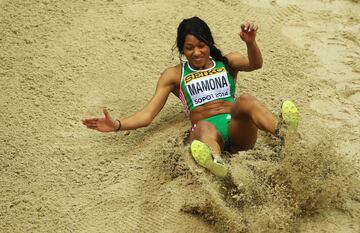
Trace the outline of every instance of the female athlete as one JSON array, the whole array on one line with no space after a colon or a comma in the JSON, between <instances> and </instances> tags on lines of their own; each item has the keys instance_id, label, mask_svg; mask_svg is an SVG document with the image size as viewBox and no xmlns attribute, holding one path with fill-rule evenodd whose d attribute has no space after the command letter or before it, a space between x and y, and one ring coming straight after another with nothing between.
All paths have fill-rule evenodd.
<instances>
[{"instance_id":1,"label":"female athlete","mask_svg":"<svg viewBox=\"0 0 360 233\"><path fill-rule=\"evenodd\" d=\"M167 69L162 73L153 96L143 109L128 117L116 121L105 108L103 117L84 119L82 123L89 128L104 132L131 130L149 125L164 106L170 93L175 94L182 102L192 125L190 136L191 152L196 162L218 176L224 177L229 173L221 158L222 151L226 150L232 153L253 148L257 138L257 131L262 130L275 135L279 120L260 102L249 94L243 94L239 97L235 96L235 88L238 72L248 72L261 68L263 63L261 52L256 42L256 35L258 28L251 23L246 23L240 26L239 38L247 45L247 56L236 52L229 53L224 56L216 46L210 29L204 21L197 17L183 20L178 26L176 44L179 54L185 56L186 60L175 66ZM282 103L282 117L289 129L296 131L298 125L299 117L297 108L290 100Z\"/></svg>"}]
</instances>

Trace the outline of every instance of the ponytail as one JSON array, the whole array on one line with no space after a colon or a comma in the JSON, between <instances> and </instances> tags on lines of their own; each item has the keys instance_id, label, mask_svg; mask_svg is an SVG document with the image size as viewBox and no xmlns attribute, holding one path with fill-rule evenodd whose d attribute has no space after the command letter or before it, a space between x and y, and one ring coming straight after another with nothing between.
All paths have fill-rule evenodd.
<instances>
[{"instance_id":1,"label":"ponytail","mask_svg":"<svg viewBox=\"0 0 360 233\"><path fill-rule=\"evenodd\" d=\"M209 46L210 48L210 56L215 60L216 60L220 61L224 63L225 67L229 72L233 70L232 69L229 64L228 59L224 56L222 54L221 50L219 50L215 45L211 45Z\"/></svg>"}]
</instances>

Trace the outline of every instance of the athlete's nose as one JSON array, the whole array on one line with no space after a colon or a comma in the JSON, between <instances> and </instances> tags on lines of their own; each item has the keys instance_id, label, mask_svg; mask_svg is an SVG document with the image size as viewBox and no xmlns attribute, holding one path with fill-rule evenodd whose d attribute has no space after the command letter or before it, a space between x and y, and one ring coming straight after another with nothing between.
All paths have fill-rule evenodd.
<instances>
[{"instance_id":1,"label":"athlete's nose","mask_svg":"<svg viewBox=\"0 0 360 233\"><path fill-rule=\"evenodd\" d=\"M195 47L194 50L194 56L202 55L201 54L201 53L200 49Z\"/></svg>"}]
</instances>

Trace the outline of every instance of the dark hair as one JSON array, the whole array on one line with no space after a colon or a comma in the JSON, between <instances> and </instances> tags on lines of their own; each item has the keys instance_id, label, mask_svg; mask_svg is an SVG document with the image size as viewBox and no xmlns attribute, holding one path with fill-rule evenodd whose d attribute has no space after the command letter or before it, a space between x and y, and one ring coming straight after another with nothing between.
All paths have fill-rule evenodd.
<instances>
[{"instance_id":1,"label":"dark hair","mask_svg":"<svg viewBox=\"0 0 360 233\"><path fill-rule=\"evenodd\" d=\"M202 20L198 17L194 16L194 17L183 20L179 25L177 31L176 46L178 49L180 57L183 53L183 49L186 35L190 34L194 36L198 39L204 42L210 49L210 55L213 59L224 62L226 68L229 70L231 69L228 62L227 58L223 56L221 51L216 47L211 31L208 25Z\"/></svg>"}]
</instances>

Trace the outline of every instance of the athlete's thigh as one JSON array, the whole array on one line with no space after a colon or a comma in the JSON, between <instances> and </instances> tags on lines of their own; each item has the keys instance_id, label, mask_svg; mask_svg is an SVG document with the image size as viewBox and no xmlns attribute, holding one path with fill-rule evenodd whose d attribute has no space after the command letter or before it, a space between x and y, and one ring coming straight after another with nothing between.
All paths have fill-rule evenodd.
<instances>
[{"instance_id":1,"label":"athlete's thigh","mask_svg":"<svg viewBox=\"0 0 360 233\"><path fill-rule=\"evenodd\" d=\"M191 131L190 136L190 143L194 140L199 140L205 143L216 143L221 147L219 148L223 148L224 144L223 140L220 134L214 125L208 122L204 121L200 121L194 125Z\"/></svg>"},{"instance_id":2,"label":"athlete's thigh","mask_svg":"<svg viewBox=\"0 0 360 233\"><path fill-rule=\"evenodd\" d=\"M257 136L257 128L250 119L245 118L247 117L240 118L242 117L238 117L236 118L232 118L229 125L230 147L230 152L235 153L239 151L241 151L248 150L253 148L256 142Z\"/></svg>"}]
</instances>

